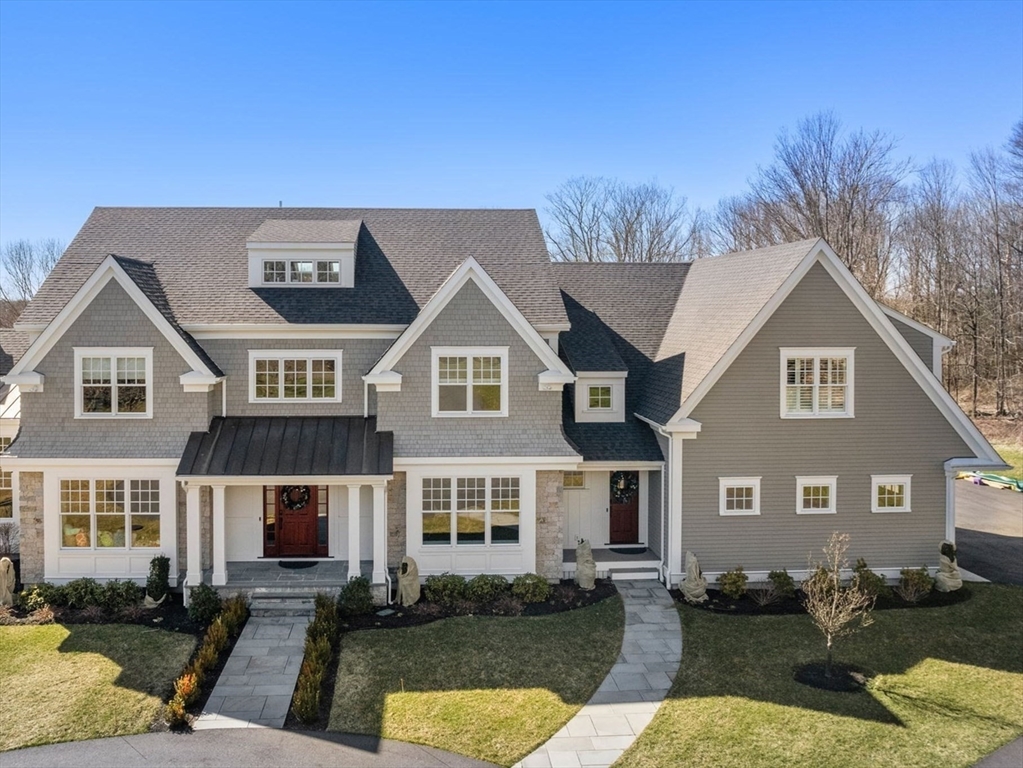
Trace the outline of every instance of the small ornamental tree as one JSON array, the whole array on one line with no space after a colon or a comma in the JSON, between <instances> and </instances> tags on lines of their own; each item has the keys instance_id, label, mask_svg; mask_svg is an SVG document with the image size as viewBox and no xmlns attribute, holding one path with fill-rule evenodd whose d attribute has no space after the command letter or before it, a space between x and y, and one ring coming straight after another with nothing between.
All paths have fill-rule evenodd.
<instances>
[{"instance_id":1,"label":"small ornamental tree","mask_svg":"<svg viewBox=\"0 0 1023 768\"><path fill-rule=\"evenodd\" d=\"M841 584L841 570L848 567L846 555L849 545L849 535L835 532L832 536L824 550L824 562L810 563L809 574L802 584L803 604L815 625L825 637L827 650L825 677L832 678L833 645L836 640L872 623L871 611L875 598L866 592L854 578L847 587Z\"/></svg>"}]
</instances>

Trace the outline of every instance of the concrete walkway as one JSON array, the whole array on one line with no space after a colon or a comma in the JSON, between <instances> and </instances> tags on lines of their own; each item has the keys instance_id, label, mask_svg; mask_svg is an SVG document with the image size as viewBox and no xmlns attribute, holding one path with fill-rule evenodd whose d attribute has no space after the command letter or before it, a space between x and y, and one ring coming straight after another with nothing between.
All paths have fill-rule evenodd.
<instances>
[{"instance_id":1,"label":"concrete walkway","mask_svg":"<svg viewBox=\"0 0 1023 768\"><path fill-rule=\"evenodd\" d=\"M598 690L585 706L552 738L517 764L517 768L606 767L615 762L652 720L671 686L678 669L682 647L681 629L678 614L671 597L663 585L655 581L616 582L623 599L626 615L625 633L618 660Z\"/></svg>"},{"instance_id":2,"label":"concrete walkway","mask_svg":"<svg viewBox=\"0 0 1023 768\"><path fill-rule=\"evenodd\" d=\"M306 617L250 617L243 630L200 716L194 724L194 730L257 727L283 728L303 659L306 626L310 620Z\"/></svg>"}]
</instances>

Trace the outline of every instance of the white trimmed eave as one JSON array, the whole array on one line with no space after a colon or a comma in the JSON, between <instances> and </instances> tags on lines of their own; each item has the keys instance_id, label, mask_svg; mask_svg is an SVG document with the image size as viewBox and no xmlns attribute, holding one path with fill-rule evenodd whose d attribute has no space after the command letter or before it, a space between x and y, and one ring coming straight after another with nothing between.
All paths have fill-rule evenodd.
<instances>
[{"instance_id":1,"label":"white trimmed eave","mask_svg":"<svg viewBox=\"0 0 1023 768\"><path fill-rule=\"evenodd\" d=\"M578 379L626 379L628 376L628 370L624 371L576 371L575 374Z\"/></svg>"},{"instance_id":2,"label":"white trimmed eave","mask_svg":"<svg viewBox=\"0 0 1023 768\"><path fill-rule=\"evenodd\" d=\"M879 336L892 351L950 424L975 454L971 459L989 463L982 466L1005 466L1000 456L943 387L933 373L894 326L880 305L870 297L826 241L818 239L795 269L686 400L665 427L683 423L777 309L816 263L820 263L858 309Z\"/></svg>"},{"instance_id":3,"label":"white trimmed eave","mask_svg":"<svg viewBox=\"0 0 1023 768\"><path fill-rule=\"evenodd\" d=\"M184 392L189 393L208 392L212 390L215 386L226 378L193 370L179 376L179 382Z\"/></svg>"},{"instance_id":4,"label":"white trimmed eave","mask_svg":"<svg viewBox=\"0 0 1023 768\"><path fill-rule=\"evenodd\" d=\"M108 256L97 268L49 324L45 325L32 342L25 354L4 378L7 383L19 386L22 392L44 392L44 375L33 370L45 357L108 283L114 280L123 289L192 369L191 373L218 380L216 376L124 271L113 256ZM33 325L22 327L35 329L39 326Z\"/></svg>"},{"instance_id":5,"label":"white trimmed eave","mask_svg":"<svg viewBox=\"0 0 1023 768\"><path fill-rule=\"evenodd\" d=\"M469 257L448 278L426 304L415 319L384 354L368 374L363 377L365 382L389 387L378 391L400 392L401 382L400 375L392 369L459 291L471 280L478 286L547 368L538 375L538 391L561 391L565 384L573 383L577 378L565 364L489 275L474 257Z\"/></svg>"},{"instance_id":6,"label":"white trimmed eave","mask_svg":"<svg viewBox=\"0 0 1023 768\"><path fill-rule=\"evenodd\" d=\"M695 439L702 430L702 423L695 420L686 418L676 422L670 422L664 425L652 420L635 412L634 416L648 425L657 432L667 437L676 435L682 439Z\"/></svg>"},{"instance_id":7,"label":"white trimmed eave","mask_svg":"<svg viewBox=\"0 0 1023 768\"><path fill-rule=\"evenodd\" d=\"M383 475L318 475L312 476L298 475L276 476L179 475L175 477L186 489L190 486L257 486L294 484L298 479L309 485L362 485L383 486L388 481L393 479L393 473Z\"/></svg>"}]
</instances>

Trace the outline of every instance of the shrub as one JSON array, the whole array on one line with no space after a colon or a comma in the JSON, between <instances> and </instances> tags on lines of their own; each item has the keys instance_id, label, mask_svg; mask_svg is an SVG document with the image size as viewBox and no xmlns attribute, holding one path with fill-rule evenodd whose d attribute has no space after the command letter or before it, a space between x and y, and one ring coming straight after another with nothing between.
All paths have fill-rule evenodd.
<instances>
[{"instance_id":1,"label":"shrub","mask_svg":"<svg viewBox=\"0 0 1023 768\"><path fill-rule=\"evenodd\" d=\"M328 639L322 636L307 636L304 649L304 659L325 670L330 661L332 653L331 645Z\"/></svg>"},{"instance_id":2,"label":"shrub","mask_svg":"<svg viewBox=\"0 0 1023 768\"><path fill-rule=\"evenodd\" d=\"M205 671L196 660L186 665L182 675L188 675L193 677L197 688L201 689L202 684L205 676Z\"/></svg>"},{"instance_id":3,"label":"shrub","mask_svg":"<svg viewBox=\"0 0 1023 768\"><path fill-rule=\"evenodd\" d=\"M512 594L527 604L544 602L550 598L552 591L551 585L541 576L531 573L516 576L512 584Z\"/></svg>"},{"instance_id":4,"label":"shrub","mask_svg":"<svg viewBox=\"0 0 1023 768\"><path fill-rule=\"evenodd\" d=\"M192 673L185 673L174 682L175 699L180 699L186 707L192 704L198 696L200 689L196 676Z\"/></svg>"},{"instance_id":5,"label":"shrub","mask_svg":"<svg viewBox=\"0 0 1023 768\"><path fill-rule=\"evenodd\" d=\"M891 591L884 576L871 571L863 558L859 558L853 570L853 583L862 591L872 598L887 598L891 596Z\"/></svg>"},{"instance_id":6,"label":"shrub","mask_svg":"<svg viewBox=\"0 0 1023 768\"><path fill-rule=\"evenodd\" d=\"M367 578L359 576L352 579L341 589L338 599L338 603L342 613L348 616L363 615L372 612L374 608L373 598L370 589L370 583Z\"/></svg>"},{"instance_id":7,"label":"shrub","mask_svg":"<svg viewBox=\"0 0 1023 768\"><path fill-rule=\"evenodd\" d=\"M169 557L164 555L159 555L152 558L150 565L149 575L146 584L146 593L154 600L158 601L169 592L169 583L170 561Z\"/></svg>"},{"instance_id":8,"label":"shrub","mask_svg":"<svg viewBox=\"0 0 1023 768\"><path fill-rule=\"evenodd\" d=\"M340 631L340 621L337 604L330 596L318 592L315 599L315 612L313 620L308 626L306 632L307 638L326 638L331 648L335 647Z\"/></svg>"},{"instance_id":9,"label":"shrub","mask_svg":"<svg viewBox=\"0 0 1023 768\"><path fill-rule=\"evenodd\" d=\"M130 606L140 603L144 596L144 590L133 581L119 581L115 579L109 581L102 587L101 602L103 609L111 614L115 614Z\"/></svg>"},{"instance_id":10,"label":"shrub","mask_svg":"<svg viewBox=\"0 0 1023 768\"><path fill-rule=\"evenodd\" d=\"M466 586L466 595L467 599L478 604L489 604L507 592L509 588L509 583L503 576L482 574L470 580Z\"/></svg>"},{"instance_id":11,"label":"shrub","mask_svg":"<svg viewBox=\"0 0 1023 768\"><path fill-rule=\"evenodd\" d=\"M64 589L48 582L42 582L18 594L16 598L19 602L20 607L27 612L35 611L46 606L59 606L65 604Z\"/></svg>"},{"instance_id":12,"label":"shrub","mask_svg":"<svg viewBox=\"0 0 1023 768\"><path fill-rule=\"evenodd\" d=\"M779 571L775 570L769 572L768 579L772 585L777 594L781 598L790 598L795 596L796 587L794 579L784 569Z\"/></svg>"},{"instance_id":13,"label":"shrub","mask_svg":"<svg viewBox=\"0 0 1023 768\"><path fill-rule=\"evenodd\" d=\"M318 719L319 713L320 694L324 670L306 659L302 665L292 702L292 708L296 716L304 723L313 723Z\"/></svg>"},{"instance_id":14,"label":"shrub","mask_svg":"<svg viewBox=\"0 0 1023 768\"><path fill-rule=\"evenodd\" d=\"M200 584L190 590L189 597L188 615L191 620L202 626L210 624L222 610L222 600L218 592L207 584Z\"/></svg>"},{"instance_id":15,"label":"shrub","mask_svg":"<svg viewBox=\"0 0 1023 768\"><path fill-rule=\"evenodd\" d=\"M176 696L171 699L166 708L166 719L171 727L178 727L182 726L187 722L186 707L183 701Z\"/></svg>"},{"instance_id":16,"label":"shrub","mask_svg":"<svg viewBox=\"0 0 1023 768\"><path fill-rule=\"evenodd\" d=\"M148 616L149 610L141 602L124 607L120 612L120 617L129 622L136 622Z\"/></svg>"},{"instance_id":17,"label":"shrub","mask_svg":"<svg viewBox=\"0 0 1023 768\"><path fill-rule=\"evenodd\" d=\"M80 578L70 582L63 587L63 595L65 603L68 607L81 609L90 606L97 606L101 604L103 592L101 586L92 578Z\"/></svg>"},{"instance_id":18,"label":"shrub","mask_svg":"<svg viewBox=\"0 0 1023 768\"><path fill-rule=\"evenodd\" d=\"M904 600L909 603L916 603L929 594L934 584L934 580L930 575L926 567L922 567L918 569L911 569L907 568L900 571L900 582L895 588L896 593Z\"/></svg>"},{"instance_id":19,"label":"shrub","mask_svg":"<svg viewBox=\"0 0 1023 768\"><path fill-rule=\"evenodd\" d=\"M734 569L726 572L717 577L720 590L724 595L734 600L738 600L746 593L748 578L744 572L742 566L738 566Z\"/></svg>"},{"instance_id":20,"label":"shrub","mask_svg":"<svg viewBox=\"0 0 1023 768\"><path fill-rule=\"evenodd\" d=\"M226 627L219 616L209 626L204 637L204 645L208 645L212 647L217 655L227 646L228 640L228 635Z\"/></svg>"},{"instance_id":21,"label":"shrub","mask_svg":"<svg viewBox=\"0 0 1023 768\"><path fill-rule=\"evenodd\" d=\"M467 599L467 583L463 576L446 573L445 574L428 576L425 582L423 591L427 600L446 607L453 607L457 602Z\"/></svg>"},{"instance_id":22,"label":"shrub","mask_svg":"<svg viewBox=\"0 0 1023 768\"><path fill-rule=\"evenodd\" d=\"M747 593L752 600L761 608L774 603L781 599L781 594L776 586L772 582L768 582L766 585L748 589Z\"/></svg>"},{"instance_id":23,"label":"shrub","mask_svg":"<svg viewBox=\"0 0 1023 768\"><path fill-rule=\"evenodd\" d=\"M106 615L104 609L98 605L89 605L84 608L80 609L78 615L78 620L84 623L102 623Z\"/></svg>"},{"instance_id":24,"label":"shrub","mask_svg":"<svg viewBox=\"0 0 1023 768\"><path fill-rule=\"evenodd\" d=\"M223 602L220 618L223 623L228 634L231 638L237 636L248 617L249 613L249 608L247 599L242 595L236 595Z\"/></svg>"},{"instance_id":25,"label":"shrub","mask_svg":"<svg viewBox=\"0 0 1023 768\"><path fill-rule=\"evenodd\" d=\"M213 645L203 642L196 655L194 662L199 677L204 678L206 674L215 668L219 657L219 653Z\"/></svg>"},{"instance_id":26,"label":"shrub","mask_svg":"<svg viewBox=\"0 0 1023 768\"><path fill-rule=\"evenodd\" d=\"M505 616L517 616L521 615L523 608L523 604L521 600L516 597L509 595L503 595L494 602L492 606L492 610L496 615Z\"/></svg>"}]
</instances>

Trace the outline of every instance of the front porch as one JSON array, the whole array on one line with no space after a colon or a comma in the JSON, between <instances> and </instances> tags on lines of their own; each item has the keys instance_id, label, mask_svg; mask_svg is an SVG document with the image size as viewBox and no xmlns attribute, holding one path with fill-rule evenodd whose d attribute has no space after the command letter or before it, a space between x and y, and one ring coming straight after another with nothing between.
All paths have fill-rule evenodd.
<instances>
[{"instance_id":1,"label":"front porch","mask_svg":"<svg viewBox=\"0 0 1023 768\"><path fill-rule=\"evenodd\" d=\"M263 592L277 592L290 590L336 592L348 582L350 571L347 560L312 560L304 561L267 559L258 561L228 561L227 566L228 579L225 585L216 585L218 590L227 596L238 593L253 594ZM371 560L360 561L360 574L368 579L372 577L373 564ZM203 570L202 578L205 584L213 586L213 568ZM302 566L289 568L292 564Z\"/></svg>"},{"instance_id":2,"label":"front porch","mask_svg":"<svg viewBox=\"0 0 1023 768\"><path fill-rule=\"evenodd\" d=\"M612 547L596 548L592 550L596 566L596 574L598 578L624 579L639 578L659 578L660 557L654 550L643 546ZM563 566L564 578L573 578L576 570L576 549L563 549Z\"/></svg>"}]
</instances>

